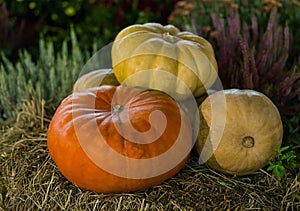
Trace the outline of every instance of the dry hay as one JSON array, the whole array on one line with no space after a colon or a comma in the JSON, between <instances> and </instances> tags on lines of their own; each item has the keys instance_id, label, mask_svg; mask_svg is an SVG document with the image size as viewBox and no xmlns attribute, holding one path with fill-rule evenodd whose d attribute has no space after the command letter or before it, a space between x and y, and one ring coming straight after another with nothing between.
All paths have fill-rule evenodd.
<instances>
[{"instance_id":1,"label":"dry hay","mask_svg":"<svg viewBox=\"0 0 300 211\"><path fill-rule=\"evenodd\" d=\"M243 177L231 177L216 172L203 165L198 164L196 155L192 155L184 169L179 174L160 185L142 192L117 194L99 194L79 189L64 178L48 154L46 142L47 134L47 127L52 113L45 114L44 102L26 101L15 122L2 123L0 134L0 210L84 210L219 210L300 210L300 186L299 175L287 174L285 178L280 182L263 170L254 175ZM53 108L47 110L53 111Z\"/></svg>"}]
</instances>

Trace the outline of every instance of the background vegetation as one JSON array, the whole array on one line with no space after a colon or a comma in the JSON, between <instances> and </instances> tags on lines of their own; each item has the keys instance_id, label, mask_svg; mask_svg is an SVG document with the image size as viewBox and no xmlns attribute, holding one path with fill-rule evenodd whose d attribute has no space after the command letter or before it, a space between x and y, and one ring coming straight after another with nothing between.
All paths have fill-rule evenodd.
<instances>
[{"instance_id":1,"label":"background vegetation","mask_svg":"<svg viewBox=\"0 0 300 211\"><path fill-rule=\"evenodd\" d=\"M10 57L16 59L16 51L21 48L29 49L32 55L36 57L38 54L38 41L41 34L46 41L53 41L56 47L60 46L60 43L69 38L70 30L70 25L74 25L74 30L78 37L80 48L86 50L90 50L93 43L95 42L102 46L112 41L118 31L126 26L136 23L140 23L152 21L167 24L168 17L172 10L175 0L167 0L165 1L153 0L146 1L132 0L74 0L54 1L48 0L0 0L0 48Z\"/></svg>"},{"instance_id":2,"label":"background vegetation","mask_svg":"<svg viewBox=\"0 0 300 211\"><path fill-rule=\"evenodd\" d=\"M169 22L184 30L191 31L204 37L210 41L214 47L219 67L219 76L223 84L224 88L245 88L254 89L264 93L273 100L281 112L285 127L285 143L295 145L297 150L299 150L300 138L299 131L300 117L300 41L298 38L300 34L299 26L300 22L300 3L296 1L284 0L280 1L270 0L258 1L236 0L237 1L229 0L220 1L206 0L200 1L194 0L178 1L174 10L169 17Z\"/></svg>"},{"instance_id":3,"label":"background vegetation","mask_svg":"<svg viewBox=\"0 0 300 211\"><path fill-rule=\"evenodd\" d=\"M168 209L181 210L207 207L208 210L247 209L296 210L300 208L299 158L300 140L300 2L295 0L265 0L261 1L241 0L225 0L221 1L207 0L166 1L154 0L149 1L105 0L71 0L61 1L39 0L0 0L0 182L0 210L48 210L53 209L86 210L104 209L139 210L164 210ZM47 127L55 109L62 99L72 91L72 87L84 65L92 55L102 47L112 41L119 30L132 23L156 22L173 24L183 30L191 31L208 39L214 47L219 67L219 75L225 88L249 88L258 90L269 96L280 110L284 125L284 143L282 148L277 150L276 158L270 162L269 166L256 174L241 178L229 177L197 164L196 156L192 155L186 167L180 174L163 184L144 192L130 194L104 195L81 190L64 179L49 156L46 144Z\"/></svg>"}]
</instances>

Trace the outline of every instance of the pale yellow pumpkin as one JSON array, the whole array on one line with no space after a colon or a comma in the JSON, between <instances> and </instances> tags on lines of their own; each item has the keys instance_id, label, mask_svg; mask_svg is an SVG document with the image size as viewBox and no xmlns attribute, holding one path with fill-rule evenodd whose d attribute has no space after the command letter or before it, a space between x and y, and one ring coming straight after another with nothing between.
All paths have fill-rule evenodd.
<instances>
[{"instance_id":1,"label":"pale yellow pumpkin","mask_svg":"<svg viewBox=\"0 0 300 211\"><path fill-rule=\"evenodd\" d=\"M103 85L112 85L117 86L120 84L119 83L115 77L113 69L98 69L100 70L95 70L88 73L84 74L80 77L78 79L75 83L73 87L73 92L81 92L86 90L89 88L95 87Z\"/></svg>"},{"instance_id":2,"label":"pale yellow pumpkin","mask_svg":"<svg viewBox=\"0 0 300 211\"><path fill-rule=\"evenodd\" d=\"M256 91L250 90L229 89L229 90L218 91L207 97L199 107L200 119L200 127L196 147L200 155L200 159L213 169L229 174L236 175L244 175L253 173L266 166L270 158L274 157L276 148L282 146L283 128L280 114L276 107L268 97Z\"/></svg>"},{"instance_id":3,"label":"pale yellow pumpkin","mask_svg":"<svg viewBox=\"0 0 300 211\"><path fill-rule=\"evenodd\" d=\"M163 26L157 23L146 23L133 25L126 28L119 32L114 41L112 48L112 63L116 78L119 82L129 86L135 86L159 90L167 93L173 97L181 99L188 97L192 94L196 97L201 96L216 81L218 69L214 54L214 50L209 42L203 38L190 32L181 32L179 29L172 25Z\"/></svg>"}]
</instances>

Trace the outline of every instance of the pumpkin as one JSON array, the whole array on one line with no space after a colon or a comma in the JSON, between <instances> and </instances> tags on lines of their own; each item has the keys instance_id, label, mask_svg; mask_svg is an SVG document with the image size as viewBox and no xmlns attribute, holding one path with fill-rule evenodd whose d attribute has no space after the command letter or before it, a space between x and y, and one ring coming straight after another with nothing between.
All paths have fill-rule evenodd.
<instances>
[{"instance_id":1,"label":"pumpkin","mask_svg":"<svg viewBox=\"0 0 300 211\"><path fill-rule=\"evenodd\" d=\"M132 25L120 31L117 35L112 46L112 63L116 78L121 83L125 85L142 87L160 90L165 92L177 99L181 100L188 97L192 94L196 97L201 96L216 81L218 68L213 49L210 43L205 39L190 32L182 32L173 25L168 25L164 26L157 23L147 23L145 24L138 24ZM138 73L141 73L135 77L130 77ZM172 74L165 74L165 72L170 73Z\"/></svg>"},{"instance_id":2,"label":"pumpkin","mask_svg":"<svg viewBox=\"0 0 300 211\"><path fill-rule=\"evenodd\" d=\"M113 193L130 192L147 189L159 184L173 176L181 170L185 164L192 147L192 132L190 122L178 105L171 97L162 92L128 87L103 85L99 87L90 88L82 92L75 92L65 98L57 109L49 125L47 141L49 153L63 175L71 182L81 188L102 193Z\"/></svg>"},{"instance_id":3,"label":"pumpkin","mask_svg":"<svg viewBox=\"0 0 300 211\"><path fill-rule=\"evenodd\" d=\"M87 73L78 78L73 87L73 91L76 92L80 92L93 87L104 85L115 85L115 86L119 85L119 83L115 77L113 69L98 69L100 70L95 70Z\"/></svg>"},{"instance_id":4,"label":"pumpkin","mask_svg":"<svg viewBox=\"0 0 300 211\"><path fill-rule=\"evenodd\" d=\"M228 89L228 90L219 91L209 95L199 107L200 119L200 127L196 143L196 147L200 155L200 161L214 169L221 172L233 175L245 175L253 173L266 166L268 162L275 154L276 148L282 146L283 128L280 114L277 108L268 97L261 93L253 90Z\"/></svg>"}]
</instances>

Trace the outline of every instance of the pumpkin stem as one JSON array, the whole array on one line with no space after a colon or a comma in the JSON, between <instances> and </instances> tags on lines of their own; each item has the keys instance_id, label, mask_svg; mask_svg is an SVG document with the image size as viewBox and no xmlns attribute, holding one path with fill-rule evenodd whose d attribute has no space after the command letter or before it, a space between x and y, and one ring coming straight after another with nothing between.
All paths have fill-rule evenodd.
<instances>
[{"instance_id":1,"label":"pumpkin stem","mask_svg":"<svg viewBox=\"0 0 300 211\"><path fill-rule=\"evenodd\" d=\"M179 39L179 38L170 34L170 32L166 32L162 34L163 39L171 43L174 43L178 41Z\"/></svg>"},{"instance_id":2,"label":"pumpkin stem","mask_svg":"<svg viewBox=\"0 0 300 211\"><path fill-rule=\"evenodd\" d=\"M112 108L112 113L114 114L118 114L124 110L124 106L120 105L114 105Z\"/></svg>"},{"instance_id":3,"label":"pumpkin stem","mask_svg":"<svg viewBox=\"0 0 300 211\"><path fill-rule=\"evenodd\" d=\"M251 148L255 145L255 141L253 137L251 136L245 136L242 141L242 145L247 148Z\"/></svg>"}]
</instances>

